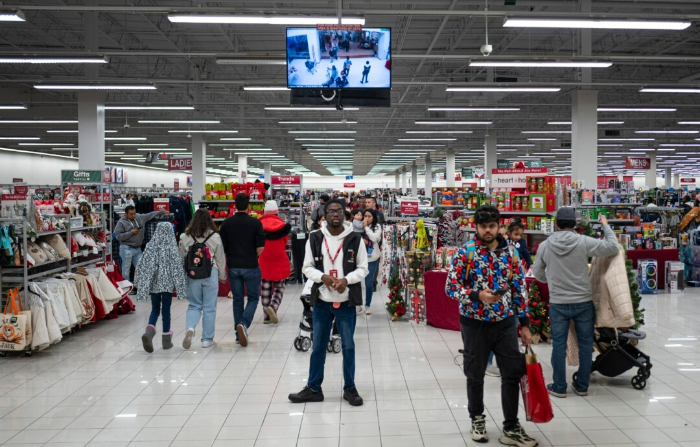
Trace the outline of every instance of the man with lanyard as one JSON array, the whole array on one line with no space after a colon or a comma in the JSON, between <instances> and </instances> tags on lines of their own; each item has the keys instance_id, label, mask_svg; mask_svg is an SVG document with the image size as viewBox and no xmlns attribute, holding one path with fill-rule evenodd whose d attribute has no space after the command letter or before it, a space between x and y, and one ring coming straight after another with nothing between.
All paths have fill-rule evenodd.
<instances>
[{"instance_id":1,"label":"man with lanyard","mask_svg":"<svg viewBox=\"0 0 700 447\"><path fill-rule=\"evenodd\" d=\"M356 306L362 305L363 300L361 282L368 273L368 263L366 250L359 233L354 232L350 222L344 222L344 208L339 200L335 199L327 202L324 209L326 220L320 231L312 232L307 243L303 269L304 275L314 282L311 294L311 303L313 307L313 323L314 333L309 375L307 385L300 392L287 396L292 403L319 402L325 400L321 386L324 378L324 365L334 317L342 342L344 388L343 397L351 406L359 406L364 403L355 386L355 351L354 336L356 321Z\"/></svg>"},{"instance_id":2,"label":"man with lanyard","mask_svg":"<svg viewBox=\"0 0 700 447\"><path fill-rule=\"evenodd\" d=\"M126 281L131 281L130 274L130 268L132 263L136 267L142 255L142 251L141 247L144 241L145 232L144 230L147 223L162 214L169 215L169 212L164 210L151 212L146 214L137 214L134 205L127 205L124 210L125 212L124 217L120 218L115 227L115 237L120 243L119 253L121 260L122 275Z\"/></svg>"},{"instance_id":3,"label":"man with lanyard","mask_svg":"<svg viewBox=\"0 0 700 447\"><path fill-rule=\"evenodd\" d=\"M447 296L460 302L460 316L461 330L464 347L464 372L467 378L468 409L471 417L471 438L477 442L488 442L485 423L483 395L485 373L490 352L495 352L501 374L501 394L504 417L503 434L499 439L502 444L520 447L533 447L538 445L537 441L527 435L518 421L519 383L526 371L524 359L519 350L515 326L517 317L521 325L521 337L523 345L529 345L531 341L528 301L525 293L524 278L517 253L498 232L500 216L498 209L488 204L479 208L475 213L476 239L462 246L451 262L446 285Z\"/></svg>"}]
</instances>

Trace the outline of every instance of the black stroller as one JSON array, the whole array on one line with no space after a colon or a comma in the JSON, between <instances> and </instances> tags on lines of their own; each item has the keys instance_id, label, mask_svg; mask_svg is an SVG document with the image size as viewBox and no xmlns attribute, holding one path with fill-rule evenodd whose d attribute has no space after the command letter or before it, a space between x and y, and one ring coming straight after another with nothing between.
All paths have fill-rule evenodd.
<instances>
[{"instance_id":1,"label":"black stroller","mask_svg":"<svg viewBox=\"0 0 700 447\"><path fill-rule=\"evenodd\" d=\"M302 316L300 321L298 334L294 341L294 346L296 350L305 352L309 351L312 345L313 335L312 307L310 303L310 296L302 294L300 298L303 305L303 309ZM341 339L338 334L338 329L334 321L331 336L327 348L328 352L337 353L342 351ZM302 331L308 333L308 335L302 335Z\"/></svg>"},{"instance_id":2,"label":"black stroller","mask_svg":"<svg viewBox=\"0 0 700 447\"><path fill-rule=\"evenodd\" d=\"M636 330L629 330L625 332L614 328L597 328L594 337L594 343L600 354L595 359L592 366L592 372L597 372L608 377L615 377L633 368L638 368L637 373L631 380L632 387L639 390L644 389L652 367L649 357L635 347L636 341L646 339L646 333ZM574 381L577 375L574 374Z\"/></svg>"}]
</instances>

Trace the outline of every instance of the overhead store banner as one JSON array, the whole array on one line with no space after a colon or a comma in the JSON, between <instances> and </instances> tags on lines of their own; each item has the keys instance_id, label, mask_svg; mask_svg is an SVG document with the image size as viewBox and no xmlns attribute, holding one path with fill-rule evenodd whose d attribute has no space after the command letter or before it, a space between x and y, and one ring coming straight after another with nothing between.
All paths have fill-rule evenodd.
<instances>
[{"instance_id":1,"label":"overhead store banner","mask_svg":"<svg viewBox=\"0 0 700 447\"><path fill-rule=\"evenodd\" d=\"M355 183L349 183L347 182L343 184L344 188L355 188Z\"/></svg>"},{"instance_id":2,"label":"overhead store banner","mask_svg":"<svg viewBox=\"0 0 700 447\"><path fill-rule=\"evenodd\" d=\"M362 25L356 24L317 24L315 29L322 31L362 31Z\"/></svg>"},{"instance_id":3,"label":"overhead store banner","mask_svg":"<svg viewBox=\"0 0 700 447\"><path fill-rule=\"evenodd\" d=\"M474 178L474 172L473 168L469 167L463 167L461 170L461 174L463 179L470 179Z\"/></svg>"},{"instance_id":4,"label":"overhead store banner","mask_svg":"<svg viewBox=\"0 0 700 447\"><path fill-rule=\"evenodd\" d=\"M96 170L98 171L70 170L61 170L61 176L62 182L67 183L100 183L104 181L109 182L109 174L107 171L107 180L103 180L104 171Z\"/></svg>"},{"instance_id":5,"label":"overhead store banner","mask_svg":"<svg viewBox=\"0 0 700 447\"><path fill-rule=\"evenodd\" d=\"M485 178L485 169L482 167L478 167L474 169L474 177L478 179L482 179Z\"/></svg>"},{"instance_id":6,"label":"overhead store banner","mask_svg":"<svg viewBox=\"0 0 700 447\"><path fill-rule=\"evenodd\" d=\"M519 169L492 169L492 176L491 187L496 188L504 187L515 188L519 188L523 189L527 187L526 181L527 177L542 177L546 176L548 171L547 168L523 168Z\"/></svg>"},{"instance_id":7,"label":"overhead store banner","mask_svg":"<svg viewBox=\"0 0 700 447\"><path fill-rule=\"evenodd\" d=\"M626 169L647 170L651 169L651 158L642 158L628 157L626 160Z\"/></svg>"},{"instance_id":8,"label":"overhead store banner","mask_svg":"<svg viewBox=\"0 0 700 447\"><path fill-rule=\"evenodd\" d=\"M680 181L681 185L695 185L696 183L696 178L680 178Z\"/></svg>"},{"instance_id":9,"label":"overhead store banner","mask_svg":"<svg viewBox=\"0 0 700 447\"><path fill-rule=\"evenodd\" d=\"M497 160L497 168L505 169L509 169L516 168L517 165L521 163L523 164L525 168L538 168L543 167L542 160L538 159L528 160L504 159L500 159L502 160Z\"/></svg>"},{"instance_id":10,"label":"overhead store banner","mask_svg":"<svg viewBox=\"0 0 700 447\"><path fill-rule=\"evenodd\" d=\"M418 216L419 201L414 198L409 198L401 200L400 205L400 211L402 215L407 216Z\"/></svg>"},{"instance_id":11,"label":"overhead store banner","mask_svg":"<svg viewBox=\"0 0 700 447\"><path fill-rule=\"evenodd\" d=\"M168 169L172 171L173 170L181 170L179 171L188 170L192 170L192 158L170 158L168 161Z\"/></svg>"},{"instance_id":12,"label":"overhead store banner","mask_svg":"<svg viewBox=\"0 0 700 447\"><path fill-rule=\"evenodd\" d=\"M290 176L272 176L271 183L272 185L285 186L301 185L301 177L297 175Z\"/></svg>"}]
</instances>

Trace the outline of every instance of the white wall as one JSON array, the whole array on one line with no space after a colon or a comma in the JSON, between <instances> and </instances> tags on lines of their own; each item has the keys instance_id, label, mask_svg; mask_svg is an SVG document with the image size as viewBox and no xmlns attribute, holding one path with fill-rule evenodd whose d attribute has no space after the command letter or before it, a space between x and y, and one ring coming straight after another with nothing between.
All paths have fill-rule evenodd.
<instances>
[{"instance_id":1,"label":"white wall","mask_svg":"<svg viewBox=\"0 0 700 447\"><path fill-rule=\"evenodd\" d=\"M57 186L61 184L61 170L69 170L78 169L78 161L60 158L5 152L0 152L0 184L6 184L11 183L13 178L22 178L28 185L46 185ZM173 187L174 179L178 178L181 188L187 187L186 181L189 174L181 173L174 171L164 171L130 166L112 165L128 170L128 183L124 186L137 187L151 187L155 183L158 187L163 184L167 187ZM219 181L219 177L208 177L206 181L211 182Z\"/></svg>"}]
</instances>

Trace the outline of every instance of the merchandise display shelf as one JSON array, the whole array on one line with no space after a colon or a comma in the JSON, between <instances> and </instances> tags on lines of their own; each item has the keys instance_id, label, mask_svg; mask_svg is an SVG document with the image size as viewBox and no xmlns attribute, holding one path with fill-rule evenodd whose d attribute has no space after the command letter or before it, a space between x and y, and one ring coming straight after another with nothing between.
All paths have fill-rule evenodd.
<instances>
[{"instance_id":1,"label":"merchandise display shelf","mask_svg":"<svg viewBox=\"0 0 700 447\"><path fill-rule=\"evenodd\" d=\"M200 204L219 203L235 203L235 200L223 200L216 199L212 200L200 200L199 202ZM262 200L250 200L249 203L263 203L266 201Z\"/></svg>"},{"instance_id":2,"label":"merchandise display shelf","mask_svg":"<svg viewBox=\"0 0 700 447\"><path fill-rule=\"evenodd\" d=\"M71 232L78 231L94 229L103 228L103 225L94 225L90 226L87 226L71 228Z\"/></svg>"},{"instance_id":3,"label":"merchandise display shelf","mask_svg":"<svg viewBox=\"0 0 700 447\"><path fill-rule=\"evenodd\" d=\"M523 234L538 235L549 235L552 233L547 233L543 231L539 230L525 230L524 229ZM476 233L476 229L474 228L467 228L465 231L469 233Z\"/></svg>"},{"instance_id":4,"label":"merchandise display shelf","mask_svg":"<svg viewBox=\"0 0 700 447\"><path fill-rule=\"evenodd\" d=\"M39 237L57 234L62 234L67 232L68 231L68 227L64 229L56 230L44 232L37 232L37 237Z\"/></svg>"},{"instance_id":5,"label":"merchandise display shelf","mask_svg":"<svg viewBox=\"0 0 700 447\"><path fill-rule=\"evenodd\" d=\"M61 273L66 271L66 266L60 267L44 271L37 273L27 275L26 278L27 281L52 275L56 273ZM25 276L3 276L2 281L8 283L25 283ZM41 267L46 264L41 265L36 267ZM55 262L60 262L59 260ZM65 259L61 261L65 261Z\"/></svg>"},{"instance_id":6,"label":"merchandise display shelf","mask_svg":"<svg viewBox=\"0 0 700 447\"><path fill-rule=\"evenodd\" d=\"M71 268L75 268L92 264L103 262L103 257L101 256L99 257L93 258L79 262L71 264Z\"/></svg>"},{"instance_id":7,"label":"merchandise display shelf","mask_svg":"<svg viewBox=\"0 0 700 447\"><path fill-rule=\"evenodd\" d=\"M557 212L547 212L525 211L507 211L499 210L500 214L505 215L528 216L555 216Z\"/></svg>"}]
</instances>

